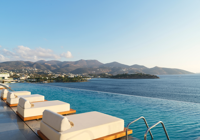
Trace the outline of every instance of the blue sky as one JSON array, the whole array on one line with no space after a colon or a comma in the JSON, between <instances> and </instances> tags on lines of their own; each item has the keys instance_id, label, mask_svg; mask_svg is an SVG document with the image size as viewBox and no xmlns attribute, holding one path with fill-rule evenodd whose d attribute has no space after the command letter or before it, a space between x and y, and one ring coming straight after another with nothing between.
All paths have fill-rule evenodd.
<instances>
[{"instance_id":1,"label":"blue sky","mask_svg":"<svg viewBox=\"0 0 200 140\"><path fill-rule=\"evenodd\" d=\"M49 0L10 0L10 1L0 1L0 61L19 60L27 60L36 61L41 59L50 60L55 59L63 61L73 61L81 59L96 59L104 63L115 61L129 65L138 64L144 65L148 67L160 66L161 67L178 68L188 70L194 72L200 72L200 67L199 63L200 59L200 7L200 0L167 0L163 1L159 0L86 0L72 0L74 1L60 0L55 1Z\"/></svg>"}]
</instances>

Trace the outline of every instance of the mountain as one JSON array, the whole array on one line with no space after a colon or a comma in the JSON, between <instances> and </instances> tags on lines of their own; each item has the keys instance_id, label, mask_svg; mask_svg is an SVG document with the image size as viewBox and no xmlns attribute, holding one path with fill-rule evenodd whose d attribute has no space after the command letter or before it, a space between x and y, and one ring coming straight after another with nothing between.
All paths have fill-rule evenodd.
<instances>
[{"instance_id":1,"label":"mountain","mask_svg":"<svg viewBox=\"0 0 200 140\"><path fill-rule=\"evenodd\" d=\"M72 67L72 65L82 67L97 67L103 64L103 63L100 62L96 60L84 60L82 59L78 61L62 61L64 62L55 60L48 61L44 61L44 60L37 61L37 63L44 64L56 65L60 67L63 67L67 65L71 65Z\"/></svg>"},{"instance_id":2,"label":"mountain","mask_svg":"<svg viewBox=\"0 0 200 140\"><path fill-rule=\"evenodd\" d=\"M144 69L148 68L142 65L135 64L135 65L130 66L130 67L138 69Z\"/></svg>"},{"instance_id":3,"label":"mountain","mask_svg":"<svg viewBox=\"0 0 200 140\"><path fill-rule=\"evenodd\" d=\"M49 61L41 60L36 62L24 61L13 61L1 62L0 65L0 69L11 70L13 71L18 70L27 69L31 69L35 68L41 70L49 70L55 73L68 73L81 74L86 73L98 74L105 73L116 74L131 73L129 74L137 73L156 74L156 75L173 74L192 74L191 72L179 69L167 68L158 67L148 68L142 65L137 65L137 64L129 66L127 65L116 62L113 62L104 64L100 62L97 60L84 60L82 59L78 61L61 61L53 60Z\"/></svg>"},{"instance_id":4,"label":"mountain","mask_svg":"<svg viewBox=\"0 0 200 140\"><path fill-rule=\"evenodd\" d=\"M144 69L143 71L144 73L148 72L148 74L155 74L156 73L158 75L163 75L170 74L168 75L173 74L191 74L193 73L183 70L179 69L165 68L158 67L154 67L149 69Z\"/></svg>"},{"instance_id":5,"label":"mountain","mask_svg":"<svg viewBox=\"0 0 200 140\"><path fill-rule=\"evenodd\" d=\"M80 59L82 60L76 61L73 63L76 65L78 65L82 67L98 67L104 63L102 63L96 60L86 60Z\"/></svg>"},{"instance_id":6,"label":"mountain","mask_svg":"<svg viewBox=\"0 0 200 140\"><path fill-rule=\"evenodd\" d=\"M0 69L3 69L1 68L8 70L13 70L18 69L16 70L22 69L28 67L33 67L34 62L26 61L6 61L8 62L4 62L0 63Z\"/></svg>"},{"instance_id":7,"label":"mountain","mask_svg":"<svg viewBox=\"0 0 200 140\"><path fill-rule=\"evenodd\" d=\"M114 68L112 67L124 68L128 68L130 66L126 65L116 62L110 62L112 63L107 63L100 66L103 67L107 67Z\"/></svg>"}]
</instances>

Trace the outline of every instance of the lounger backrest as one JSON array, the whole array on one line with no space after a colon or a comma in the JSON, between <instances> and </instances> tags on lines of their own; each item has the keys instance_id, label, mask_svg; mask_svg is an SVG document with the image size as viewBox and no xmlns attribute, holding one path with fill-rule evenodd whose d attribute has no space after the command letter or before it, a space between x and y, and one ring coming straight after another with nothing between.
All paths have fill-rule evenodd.
<instances>
[{"instance_id":1,"label":"lounger backrest","mask_svg":"<svg viewBox=\"0 0 200 140\"><path fill-rule=\"evenodd\" d=\"M19 101L19 106L22 108L26 109L27 108L31 108L31 103L27 100L24 98L20 98Z\"/></svg>"},{"instance_id":2,"label":"lounger backrest","mask_svg":"<svg viewBox=\"0 0 200 140\"><path fill-rule=\"evenodd\" d=\"M1 95L4 99L5 98L7 97L8 90L7 89L3 89Z\"/></svg>"},{"instance_id":3,"label":"lounger backrest","mask_svg":"<svg viewBox=\"0 0 200 140\"><path fill-rule=\"evenodd\" d=\"M10 92L8 92L7 97L8 98L15 98L15 97L14 93Z\"/></svg>"},{"instance_id":4,"label":"lounger backrest","mask_svg":"<svg viewBox=\"0 0 200 140\"><path fill-rule=\"evenodd\" d=\"M42 121L49 126L55 130L59 132L62 132L67 130L71 128L71 125L68 119L65 117L49 110L45 110L43 113L43 116Z\"/></svg>"}]
</instances>

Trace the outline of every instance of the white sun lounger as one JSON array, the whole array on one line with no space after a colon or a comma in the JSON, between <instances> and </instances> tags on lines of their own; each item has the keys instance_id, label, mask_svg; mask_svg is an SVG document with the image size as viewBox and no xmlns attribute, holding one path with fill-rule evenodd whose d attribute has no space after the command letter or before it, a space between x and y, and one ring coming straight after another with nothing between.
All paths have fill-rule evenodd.
<instances>
[{"instance_id":1,"label":"white sun lounger","mask_svg":"<svg viewBox=\"0 0 200 140\"><path fill-rule=\"evenodd\" d=\"M5 87L0 85L0 90L3 89L7 89Z\"/></svg>"},{"instance_id":2,"label":"white sun lounger","mask_svg":"<svg viewBox=\"0 0 200 140\"><path fill-rule=\"evenodd\" d=\"M9 88L9 85L0 83L0 90Z\"/></svg>"},{"instance_id":3,"label":"white sun lounger","mask_svg":"<svg viewBox=\"0 0 200 140\"><path fill-rule=\"evenodd\" d=\"M43 116L42 120L40 124L40 130L38 130L38 135L44 140L103 140L108 139L106 140L116 139L125 136L124 121L125 120L115 117L109 115L94 111L94 112L83 113L81 114L72 115L65 117L55 113L49 110L45 110L43 114ZM132 134L132 130L128 130L128 134ZM73 124L72 126L70 122L74 123Z\"/></svg>"},{"instance_id":4,"label":"white sun lounger","mask_svg":"<svg viewBox=\"0 0 200 140\"><path fill-rule=\"evenodd\" d=\"M1 92L1 98L2 100L6 100L7 98L7 93L10 92L6 89L2 89Z\"/></svg>"},{"instance_id":5,"label":"white sun lounger","mask_svg":"<svg viewBox=\"0 0 200 140\"><path fill-rule=\"evenodd\" d=\"M44 96L42 95L37 94L29 95L21 95L17 96L12 92L8 92L7 98L6 102L10 107L17 106L19 102L19 98L22 97L29 101L30 102L40 102L45 101Z\"/></svg>"},{"instance_id":6,"label":"white sun lounger","mask_svg":"<svg viewBox=\"0 0 200 140\"><path fill-rule=\"evenodd\" d=\"M19 103L17 107L17 113L22 119L22 120L26 121L31 120L38 119L42 118L43 114L43 111L46 109L51 110L60 114L69 114L76 113L76 110L70 109L70 104L57 100L52 101L38 102L31 103L27 100L23 98L20 98L19 101Z\"/></svg>"},{"instance_id":7,"label":"white sun lounger","mask_svg":"<svg viewBox=\"0 0 200 140\"><path fill-rule=\"evenodd\" d=\"M2 100L6 100L8 95L8 92L15 93L13 94L17 96L22 95L31 95L31 92L27 91L8 91L7 89L3 89L1 94L1 98Z\"/></svg>"}]
</instances>

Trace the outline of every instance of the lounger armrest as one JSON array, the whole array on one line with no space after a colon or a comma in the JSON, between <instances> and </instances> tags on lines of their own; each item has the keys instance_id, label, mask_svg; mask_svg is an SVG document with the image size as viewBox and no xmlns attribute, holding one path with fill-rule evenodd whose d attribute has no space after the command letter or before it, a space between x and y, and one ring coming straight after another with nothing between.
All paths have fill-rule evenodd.
<instances>
[{"instance_id":1,"label":"lounger armrest","mask_svg":"<svg viewBox=\"0 0 200 140\"><path fill-rule=\"evenodd\" d=\"M59 132L62 132L67 130L71 128L71 125L69 121L66 117L63 117L63 116L49 110L45 110L43 113L43 116L42 121L49 126L55 130Z\"/></svg>"}]
</instances>

